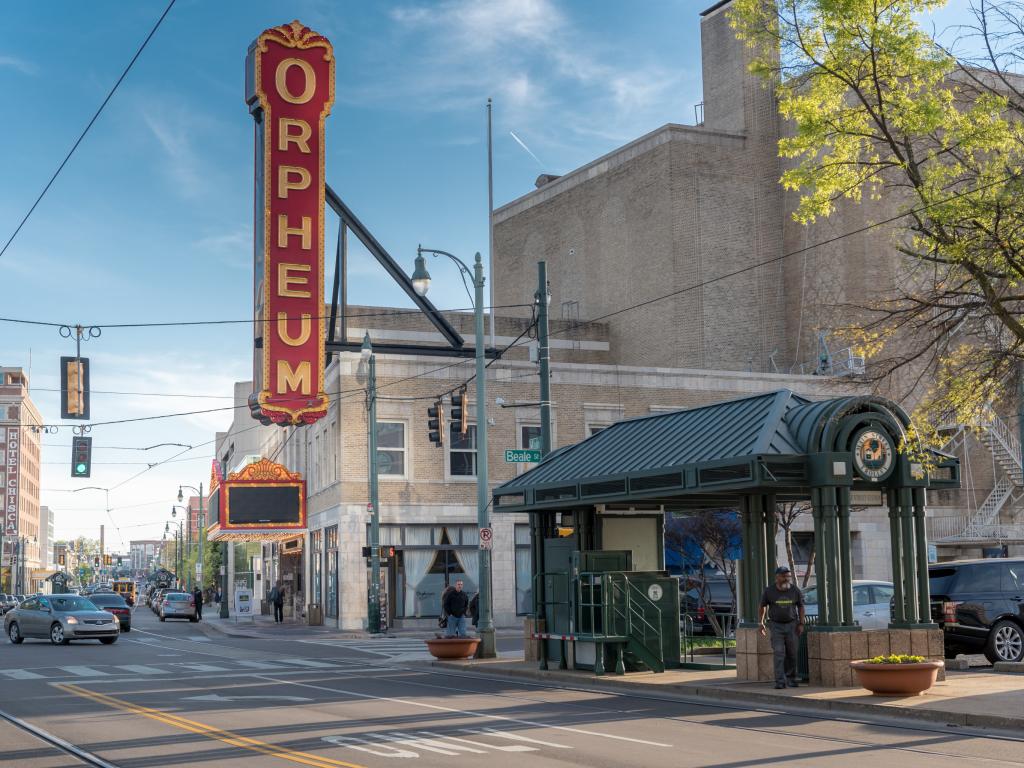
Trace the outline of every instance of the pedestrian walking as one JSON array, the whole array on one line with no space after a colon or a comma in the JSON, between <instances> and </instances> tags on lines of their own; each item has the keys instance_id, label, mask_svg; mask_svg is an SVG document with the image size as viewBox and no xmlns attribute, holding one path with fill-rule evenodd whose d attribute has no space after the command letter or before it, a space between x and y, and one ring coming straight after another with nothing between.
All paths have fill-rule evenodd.
<instances>
[{"instance_id":1,"label":"pedestrian walking","mask_svg":"<svg viewBox=\"0 0 1024 768\"><path fill-rule=\"evenodd\" d=\"M272 603L274 611L274 619L275 623L283 623L284 590L282 585L279 581L271 590L268 599Z\"/></svg>"},{"instance_id":2,"label":"pedestrian walking","mask_svg":"<svg viewBox=\"0 0 1024 768\"><path fill-rule=\"evenodd\" d=\"M197 585L194 589L193 596L195 605L196 619L201 621L202 617L202 610L204 599L204 595L202 589Z\"/></svg>"},{"instance_id":3,"label":"pedestrian walking","mask_svg":"<svg viewBox=\"0 0 1024 768\"><path fill-rule=\"evenodd\" d=\"M470 601L469 606L469 613L472 625L474 628L478 628L479 616L479 592L477 592Z\"/></svg>"},{"instance_id":4,"label":"pedestrian walking","mask_svg":"<svg viewBox=\"0 0 1024 768\"><path fill-rule=\"evenodd\" d=\"M805 613L803 593L792 583L790 568L781 565L775 572L775 583L766 587L760 600L760 634L765 637L768 633L765 623L766 613L770 623L771 644L773 651L775 688L798 687L796 676L798 637L803 631Z\"/></svg>"},{"instance_id":5,"label":"pedestrian walking","mask_svg":"<svg viewBox=\"0 0 1024 768\"><path fill-rule=\"evenodd\" d=\"M447 592L443 599L443 613L447 615L447 628L446 637L467 637L466 622L466 614L468 613L470 600L467 594L463 590L463 580L456 580L454 589Z\"/></svg>"}]
</instances>

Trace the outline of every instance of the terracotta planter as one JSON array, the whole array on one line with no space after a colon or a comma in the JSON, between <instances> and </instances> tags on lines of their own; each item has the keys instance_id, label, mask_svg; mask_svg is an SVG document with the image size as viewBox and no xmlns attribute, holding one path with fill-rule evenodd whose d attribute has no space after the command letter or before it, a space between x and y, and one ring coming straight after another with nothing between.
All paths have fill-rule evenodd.
<instances>
[{"instance_id":1,"label":"terracotta planter","mask_svg":"<svg viewBox=\"0 0 1024 768\"><path fill-rule=\"evenodd\" d=\"M480 641L480 638L454 638L438 638L425 640L428 650L436 659L461 659L474 656Z\"/></svg>"},{"instance_id":2,"label":"terracotta planter","mask_svg":"<svg viewBox=\"0 0 1024 768\"><path fill-rule=\"evenodd\" d=\"M936 681L938 672L945 664L941 661L930 661L908 664L872 664L865 661L851 661L850 666L854 671L860 685L876 695L885 696L916 696L929 689Z\"/></svg>"}]
</instances>

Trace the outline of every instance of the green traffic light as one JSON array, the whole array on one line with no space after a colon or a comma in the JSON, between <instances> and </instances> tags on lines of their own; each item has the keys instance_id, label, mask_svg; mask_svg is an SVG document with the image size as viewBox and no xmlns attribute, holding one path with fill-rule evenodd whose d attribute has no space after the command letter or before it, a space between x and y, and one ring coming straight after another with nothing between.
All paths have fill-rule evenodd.
<instances>
[{"instance_id":1,"label":"green traffic light","mask_svg":"<svg viewBox=\"0 0 1024 768\"><path fill-rule=\"evenodd\" d=\"M76 473L80 474L84 474L86 470L86 466L84 463L80 463L76 465Z\"/></svg>"}]
</instances>

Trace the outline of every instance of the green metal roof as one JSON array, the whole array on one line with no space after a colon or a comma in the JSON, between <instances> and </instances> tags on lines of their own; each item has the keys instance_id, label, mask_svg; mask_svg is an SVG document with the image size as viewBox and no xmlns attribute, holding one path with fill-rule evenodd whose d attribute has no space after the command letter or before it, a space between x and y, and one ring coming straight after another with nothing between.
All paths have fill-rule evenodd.
<instances>
[{"instance_id":1,"label":"green metal roof","mask_svg":"<svg viewBox=\"0 0 1024 768\"><path fill-rule=\"evenodd\" d=\"M619 422L578 443L558 449L529 471L494 490L495 512L518 512L527 510L644 499L661 500L699 494L752 492L755 488L774 489L809 487L807 454L829 452L835 425L851 414L866 413L885 422L897 438L907 423L906 414L895 404L882 398L850 397L814 402L785 389L690 409L652 415Z\"/></svg>"}]
</instances>

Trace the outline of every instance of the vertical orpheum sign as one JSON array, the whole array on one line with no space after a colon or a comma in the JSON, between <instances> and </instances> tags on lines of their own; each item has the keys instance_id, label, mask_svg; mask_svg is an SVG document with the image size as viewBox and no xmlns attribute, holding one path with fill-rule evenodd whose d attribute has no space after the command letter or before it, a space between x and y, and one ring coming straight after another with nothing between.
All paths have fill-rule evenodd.
<instances>
[{"instance_id":1,"label":"vertical orpheum sign","mask_svg":"<svg viewBox=\"0 0 1024 768\"><path fill-rule=\"evenodd\" d=\"M254 417L263 422L283 425L312 423L325 415L329 401L324 391L325 348L324 289L324 122L334 101L334 56L330 41L296 21L264 31L252 45L247 56L246 99L256 123L254 267L254 391L249 403Z\"/></svg>"},{"instance_id":2,"label":"vertical orpheum sign","mask_svg":"<svg viewBox=\"0 0 1024 768\"><path fill-rule=\"evenodd\" d=\"M13 553L14 543L17 539L19 531L19 517L18 513L19 493L20 427L7 427L4 431L4 457L5 483L3 491L3 503L4 515L3 522L4 542L3 546L6 551ZM0 551L0 564L6 562L11 565L9 557L5 559L4 553Z\"/></svg>"}]
</instances>

